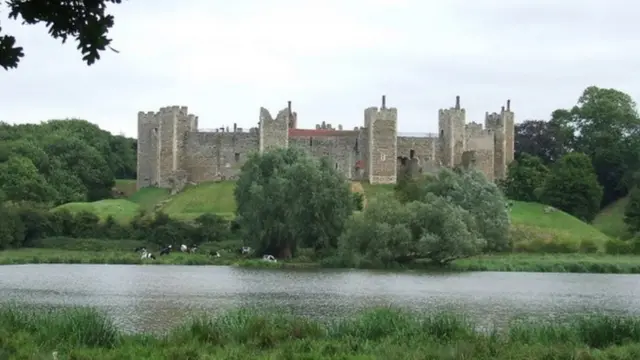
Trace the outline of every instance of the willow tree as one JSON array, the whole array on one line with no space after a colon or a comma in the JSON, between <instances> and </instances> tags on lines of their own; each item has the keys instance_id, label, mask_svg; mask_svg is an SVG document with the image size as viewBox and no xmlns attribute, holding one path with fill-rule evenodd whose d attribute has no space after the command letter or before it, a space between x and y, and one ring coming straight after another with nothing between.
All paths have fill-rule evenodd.
<instances>
[{"instance_id":1,"label":"willow tree","mask_svg":"<svg viewBox=\"0 0 640 360\"><path fill-rule=\"evenodd\" d=\"M259 255L269 254L282 258L292 257L299 246L312 247L319 251L337 247L337 239L344 229L346 219L351 215L354 209L354 202L349 183L345 177L338 173L328 160L312 158L300 150L289 148L251 155L242 167L234 194L237 204L237 221L246 244L251 244Z\"/></svg>"}]
</instances>

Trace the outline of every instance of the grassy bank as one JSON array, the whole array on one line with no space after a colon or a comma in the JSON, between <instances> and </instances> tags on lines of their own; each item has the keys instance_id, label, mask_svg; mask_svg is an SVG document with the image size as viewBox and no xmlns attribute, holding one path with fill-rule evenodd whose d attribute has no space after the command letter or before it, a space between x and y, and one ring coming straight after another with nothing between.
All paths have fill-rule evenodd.
<instances>
[{"instance_id":1,"label":"grassy bank","mask_svg":"<svg viewBox=\"0 0 640 360\"><path fill-rule=\"evenodd\" d=\"M123 335L108 318L93 309L81 308L45 312L31 311L6 306L0 309L0 358L23 359L51 359L54 351L59 359L93 360L150 359L201 360L208 359L351 359L355 360L378 359L390 360L421 359L530 359L640 359L640 320L633 318L605 317L601 316L576 318L564 324L547 324L532 322L513 323L509 328L490 332L478 332L475 325L461 316L453 314L416 314L390 309L369 310L355 317L335 322L317 322L303 318L291 318L280 315L258 315L244 310L209 319L195 319L178 328L161 335L143 334Z\"/></svg>"},{"instance_id":2,"label":"grassy bank","mask_svg":"<svg viewBox=\"0 0 640 360\"><path fill-rule=\"evenodd\" d=\"M101 251L64 250L52 249L25 248L21 249L0 251L0 265L37 264L125 264L168 265L210 265L239 266L251 268L309 268L320 267L318 263L303 262L295 261L270 263L257 259L246 259L234 254L224 254L220 257L214 257L205 253L193 254L174 252L167 256L158 256L156 251L156 259L140 259L140 255L134 252L106 250Z\"/></svg>"},{"instance_id":3,"label":"grassy bank","mask_svg":"<svg viewBox=\"0 0 640 360\"><path fill-rule=\"evenodd\" d=\"M141 260L137 253L122 249L133 249L144 244L133 240L119 241L112 245L105 245L104 241L83 239L73 243L66 244L66 248L30 248L0 251L0 265L21 264L139 264L182 265L230 265L254 268L302 268L337 267L333 264L313 262L306 257L271 264L258 259L247 259L234 252L221 250L221 258L208 256L209 246L213 249L236 248L234 241L227 244L209 244L201 249L200 254L187 254L175 252L168 256L157 256L157 260ZM484 255L455 261L445 270L454 271L477 271L593 273L640 274L640 256L626 256L595 254L500 254L498 255ZM388 270L409 270L432 271L437 270L425 263L417 263L403 268L394 268Z\"/></svg>"},{"instance_id":4,"label":"grassy bank","mask_svg":"<svg viewBox=\"0 0 640 360\"><path fill-rule=\"evenodd\" d=\"M455 261L451 266L452 270L465 271L494 271L517 272L537 272L596 273L640 274L640 256L628 255L582 254L501 254L499 255L484 255Z\"/></svg>"}]
</instances>

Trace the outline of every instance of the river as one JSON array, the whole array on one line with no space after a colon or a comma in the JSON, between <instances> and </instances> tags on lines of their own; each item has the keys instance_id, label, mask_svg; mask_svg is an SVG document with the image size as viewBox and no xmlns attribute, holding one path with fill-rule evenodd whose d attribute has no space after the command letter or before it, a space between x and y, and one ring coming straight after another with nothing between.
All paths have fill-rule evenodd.
<instances>
[{"instance_id":1,"label":"river","mask_svg":"<svg viewBox=\"0 0 640 360\"><path fill-rule=\"evenodd\" d=\"M483 324L501 324L514 317L533 317L559 320L571 314L601 312L615 314L640 314L640 275L481 272L436 274L378 272L354 270L305 270L251 269L217 266L112 265L43 265L0 265L0 301L51 307L80 305L96 307L107 312L124 331L161 331L179 324L189 317L203 313L214 314L240 307L320 318L335 318L349 316L365 308L376 306L393 306L415 310L430 311L450 310L462 312Z\"/></svg>"}]
</instances>

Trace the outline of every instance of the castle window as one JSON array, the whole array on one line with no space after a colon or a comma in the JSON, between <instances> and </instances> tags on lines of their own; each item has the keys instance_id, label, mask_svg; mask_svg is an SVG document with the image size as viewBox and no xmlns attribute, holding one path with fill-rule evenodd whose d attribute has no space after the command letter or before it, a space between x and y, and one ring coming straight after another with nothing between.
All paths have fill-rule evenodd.
<instances>
[{"instance_id":1,"label":"castle window","mask_svg":"<svg viewBox=\"0 0 640 360\"><path fill-rule=\"evenodd\" d=\"M415 150L411 149L410 152L409 159L413 159L415 156Z\"/></svg>"},{"instance_id":2,"label":"castle window","mask_svg":"<svg viewBox=\"0 0 640 360\"><path fill-rule=\"evenodd\" d=\"M440 130L440 137L444 137L444 130Z\"/></svg>"},{"instance_id":3,"label":"castle window","mask_svg":"<svg viewBox=\"0 0 640 360\"><path fill-rule=\"evenodd\" d=\"M359 154L359 148L358 139L356 139L354 149L356 154Z\"/></svg>"},{"instance_id":4,"label":"castle window","mask_svg":"<svg viewBox=\"0 0 640 360\"><path fill-rule=\"evenodd\" d=\"M311 136L309 139L309 146L312 147L313 145L313 139Z\"/></svg>"},{"instance_id":5,"label":"castle window","mask_svg":"<svg viewBox=\"0 0 640 360\"><path fill-rule=\"evenodd\" d=\"M335 163L335 169L337 170L339 168L338 163Z\"/></svg>"},{"instance_id":6,"label":"castle window","mask_svg":"<svg viewBox=\"0 0 640 360\"><path fill-rule=\"evenodd\" d=\"M381 153L380 156L380 160L382 161L386 161L386 157L385 154Z\"/></svg>"},{"instance_id":7,"label":"castle window","mask_svg":"<svg viewBox=\"0 0 640 360\"><path fill-rule=\"evenodd\" d=\"M152 131L153 135L157 135L158 129L157 128L153 128Z\"/></svg>"},{"instance_id":8,"label":"castle window","mask_svg":"<svg viewBox=\"0 0 640 360\"><path fill-rule=\"evenodd\" d=\"M235 161L236 163L240 161L240 153L235 153L234 155L235 157Z\"/></svg>"}]
</instances>

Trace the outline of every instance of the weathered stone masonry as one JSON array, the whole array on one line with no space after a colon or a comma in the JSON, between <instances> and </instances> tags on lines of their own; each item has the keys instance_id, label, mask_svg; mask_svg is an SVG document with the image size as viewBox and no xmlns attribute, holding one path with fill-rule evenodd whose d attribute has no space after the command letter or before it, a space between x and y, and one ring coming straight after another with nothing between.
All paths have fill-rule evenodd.
<instances>
[{"instance_id":1,"label":"weathered stone masonry","mask_svg":"<svg viewBox=\"0 0 640 360\"><path fill-rule=\"evenodd\" d=\"M381 108L371 107L364 110L364 126L345 131L340 124L337 128L324 122L313 129L298 129L296 113L292 111L291 102L273 118L267 109L261 108L258 126L250 129L239 128L234 124L233 129L223 128L208 130L198 128L198 117L188 113L187 107L174 106L162 108L157 112L138 112L138 188L154 186L179 190L187 183L235 178L249 153L256 151L263 152L273 148L296 147L314 156L327 156L335 167L349 179L377 183L396 183L399 168L408 167L415 172L433 172L442 167L460 166L477 168L492 180L505 178L507 165L514 159L514 116L508 100L499 113L486 113L484 125L477 123L466 123L466 110L461 108L459 96L452 108L438 110L439 134L403 135L397 132L398 112L396 108L387 108L384 95Z\"/></svg>"}]
</instances>

